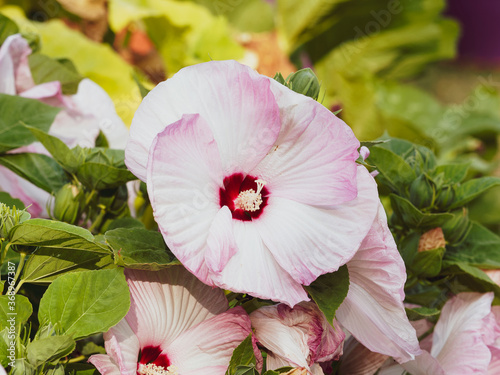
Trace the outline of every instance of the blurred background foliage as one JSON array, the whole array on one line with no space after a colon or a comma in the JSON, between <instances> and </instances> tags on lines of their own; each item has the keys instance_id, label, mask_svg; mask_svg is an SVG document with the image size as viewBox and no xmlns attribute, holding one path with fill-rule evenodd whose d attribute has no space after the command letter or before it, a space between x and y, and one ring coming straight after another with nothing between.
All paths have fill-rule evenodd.
<instances>
[{"instance_id":1,"label":"blurred background foliage","mask_svg":"<svg viewBox=\"0 0 500 375\"><path fill-rule=\"evenodd\" d=\"M339 115L350 125L360 140L372 140L390 136L404 139L429 148L436 154L438 163L464 163L468 165L468 177L500 175L498 146L500 127L500 99L498 91L500 84L500 56L497 23L500 7L495 1L439 0L212 0L0 0L0 12L15 21L20 29L42 53L51 57L71 59L80 74L95 81L107 91L114 101L118 113L129 125L144 92L185 66L209 60L236 59L269 76L279 71L285 76L302 67L312 67L322 82L320 101L331 110L343 109ZM492 189L469 204L469 217L500 234L500 187Z\"/></svg>"}]
</instances>

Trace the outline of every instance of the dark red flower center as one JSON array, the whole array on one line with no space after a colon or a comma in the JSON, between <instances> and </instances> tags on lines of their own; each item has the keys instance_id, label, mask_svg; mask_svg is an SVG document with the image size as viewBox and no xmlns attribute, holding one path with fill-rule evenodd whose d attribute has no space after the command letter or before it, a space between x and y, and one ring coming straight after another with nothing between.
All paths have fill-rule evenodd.
<instances>
[{"instance_id":1,"label":"dark red flower center","mask_svg":"<svg viewBox=\"0 0 500 375\"><path fill-rule=\"evenodd\" d=\"M220 189L219 193L220 197L220 207L227 206L230 210L234 219L245 221L250 221L259 217L262 213L264 208L267 204L269 193L268 189L264 186L265 182L253 176L249 175L245 177L240 172L224 178L223 183L224 187Z\"/></svg>"},{"instance_id":2,"label":"dark red flower center","mask_svg":"<svg viewBox=\"0 0 500 375\"><path fill-rule=\"evenodd\" d=\"M137 366L137 375L143 375L139 371L141 365L153 365L164 368L166 372L166 369L170 366L170 362L166 354L162 354L162 349L158 346L155 347L151 346L145 346L141 351L139 356L139 360Z\"/></svg>"}]
</instances>

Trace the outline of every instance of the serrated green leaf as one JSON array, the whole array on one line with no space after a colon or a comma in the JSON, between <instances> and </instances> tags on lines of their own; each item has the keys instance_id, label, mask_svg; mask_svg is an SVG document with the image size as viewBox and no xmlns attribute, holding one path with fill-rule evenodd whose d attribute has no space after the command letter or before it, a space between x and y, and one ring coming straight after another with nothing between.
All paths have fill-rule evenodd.
<instances>
[{"instance_id":1,"label":"serrated green leaf","mask_svg":"<svg viewBox=\"0 0 500 375\"><path fill-rule=\"evenodd\" d=\"M115 268L113 258L110 253L95 252L81 249L49 248L38 248L29 258L24 267L21 279L26 283L43 284L48 284L60 276L67 273L108 268Z\"/></svg>"},{"instance_id":2,"label":"serrated green leaf","mask_svg":"<svg viewBox=\"0 0 500 375\"><path fill-rule=\"evenodd\" d=\"M110 230L105 233L105 238L106 242L113 251L116 264L130 268L152 270L157 270L175 265L179 263L165 245L162 235L158 232L150 231L140 228L117 228L119 229Z\"/></svg>"},{"instance_id":3,"label":"serrated green leaf","mask_svg":"<svg viewBox=\"0 0 500 375\"><path fill-rule=\"evenodd\" d=\"M69 336L64 335L60 336L52 336L40 339L30 342L27 346L27 356L29 363L36 367L46 362L53 362L70 354L76 348L76 342Z\"/></svg>"},{"instance_id":4,"label":"serrated green leaf","mask_svg":"<svg viewBox=\"0 0 500 375\"><path fill-rule=\"evenodd\" d=\"M471 265L462 262L448 261L443 262L443 269L442 274L447 275L453 275L453 280L448 285L455 294L466 291L480 292L478 293L494 292L496 297L500 299L500 287L493 281L489 278L485 272Z\"/></svg>"},{"instance_id":5,"label":"serrated green leaf","mask_svg":"<svg viewBox=\"0 0 500 375\"><path fill-rule=\"evenodd\" d=\"M469 164L462 163L464 164L449 164L441 165L437 166L433 172L433 176L437 176L442 173L443 173L444 184L458 183L462 181L466 176L469 168Z\"/></svg>"},{"instance_id":6,"label":"serrated green leaf","mask_svg":"<svg viewBox=\"0 0 500 375\"><path fill-rule=\"evenodd\" d=\"M2 115L0 118L0 154L19 147L28 145L37 140L24 125L28 125L39 129L46 132L48 131L56 116L59 112L60 108L50 106L33 99L24 98L19 96L13 96L4 94L0 94L0 112Z\"/></svg>"},{"instance_id":7,"label":"serrated green leaf","mask_svg":"<svg viewBox=\"0 0 500 375\"><path fill-rule=\"evenodd\" d=\"M11 241L13 245L31 246L35 246L58 249L66 249L87 250L108 255L110 251L102 245L95 242L94 237L89 231L83 228L66 223L57 221L42 219L32 219L14 227L11 232Z\"/></svg>"},{"instance_id":8,"label":"serrated green leaf","mask_svg":"<svg viewBox=\"0 0 500 375\"><path fill-rule=\"evenodd\" d=\"M407 186L414 180L417 179L415 173L408 163L400 156L389 150L378 146L370 148L370 155L369 160L371 164L375 165L380 177L376 177L381 181L381 183L386 185L393 191L401 194L405 194Z\"/></svg>"},{"instance_id":9,"label":"serrated green leaf","mask_svg":"<svg viewBox=\"0 0 500 375\"><path fill-rule=\"evenodd\" d=\"M122 269L111 269L107 270L88 271L66 274L54 280L45 293L40 302L38 315L39 321L45 321L55 324L59 324L64 333L71 336L76 340L101 332L105 332L120 321L127 314L130 304L130 298L128 286Z\"/></svg>"},{"instance_id":10,"label":"serrated green leaf","mask_svg":"<svg viewBox=\"0 0 500 375\"><path fill-rule=\"evenodd\" d=\"M10 154L0 155L0 164L6 167L23 178L29 181L38 187L50 193L56 192L69 181L66 174L60 165L53 159L46 155L34 153L18 153L14 154Z\"/></svg>"},{"instance_id":11,"label":"serrated green leaf","mask_svg":"<svg viewBox=\"0 0 500 375\"><path fill-rule=\"evenodd\" d=\"M249 334L246 339L235 348L231 357L229 365L225 375L235 375L240 372L238 372L238 367L243 366L248 366L256 364L256 359L253 346L252 339L252 334Z\"/></svg>"},{"instance_id":12,"label":"serrated green leaf","mask_svg":"<svg viewBox=\"0 0 500 375\"><path fill-rule=\"evenodd\" d=\"M485 269L496 269L500 268L500 237L478 223L473 222L470 230L464 241L459 246L448 248L444 259L448 261L458 262Z\"/></svg>"},{"instance_id":13,"label":"serrated green leaf","mask_svg":"<svg viewBox=\"0 0 500 375\"><path fill-rule=\"evenodd\" d=\"M137 179L131 172L126 169L99 163L86 162L77 168L76 175L81 183L91 189L100 190L116 188L130 181Z\"/></svg>"},{"instance_id":14,"label":"serrated green leaf","mask_svg":"<svg viewBox=\"0 0 500 375\"><path fill-rule=\"evenodd\" d=\"M456 196L455 200L450 209L458 208L463 206L489 189L495 186L500 185L500 177L483 177L467 181L459 186L456 191Z\"/></svg>"},{"instance_id":15,"label":"serrated green leaf","mask_svg":"<svg viewBox=\"0 0 500 375\"><path fill-rule=\"evenodd\" d=\"M447 221L453 218L453 215L446 213L430 214L432 213L423 213L413 205L410 201L395 194L390 194L391 205L395 214L404 224L410 228L417 228L428 229L440 227Z\"/></svg>"},{"instance_id":16,"label":"serrated green leaf","mask_svg":"<svg viewBox=\"0 0 500 375\"><path fill-rule=\"evenodd\" d=\"M40 53L33 53L28 58L31 73L35 84L39 84L56 81L60 81L63 94L68 95L77 94L79 82L84 78L81 76L72 69L68 67L67 63L62 63L58 61Z\"/></svg>"},{"instance_id":17,"label":"serrated green leaf","mask_svg":"<svg viewBox=\"0 0 500 375\"><path fill-rule=\"evenodd\" d=\"M143 223L139 220L131 217L123 217L125 218L120 218L115 220L111 222L107 228L108 231L120 228L128 228L145 229L145 227Z\"/></svg>"},{"instance_id":18,"label":"serrated green leaf","mask_svg":"<svg viewBox=\"0 0 500 375\"><path fill-rule=\"evenodd\" d=\"M80 163L80 161L70 149L63 141L56 137L52 136L47 133L35 128L27 126L31 132L43 145L52 156L56 162L60 164L66 171L70 173L74 173Z\"/></svg>"},{"instance_id":19,"label":"serrated green leaf","mask_svg":"<svg viewBox=\"0 0 500 375\"><path fill-rule=\"evenodd\" d=\"M338 271L319 276L315 281L308 286L303 286L317 304L320 309L324 314L330 324L333 324L333 319L338 308L342 303L347 295L349 288L349 274L347 266L343 265Z\"/></svg>"}]
</instances>

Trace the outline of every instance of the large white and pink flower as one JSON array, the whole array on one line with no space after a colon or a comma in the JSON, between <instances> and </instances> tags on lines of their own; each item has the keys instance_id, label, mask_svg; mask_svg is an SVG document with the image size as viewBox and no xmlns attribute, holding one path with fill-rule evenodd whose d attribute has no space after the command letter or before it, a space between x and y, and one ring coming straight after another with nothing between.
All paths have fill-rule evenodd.
<instances>
[{"instance_id":1,"label":"large white and pink flower","mask_svg":"<svg viewBox=\"0 0 500 375\"><path fill-rule=\"evenodd\" d=\"M303 302L292 308L284 304L262 307L250 314L255 336L260 344L269 351L266 363L268 370L273 370L281 367L290 366L305 370L308 374L323 375L321 363L339 359L342 352L342 346L345 334L335 320L333 326L328 322L324 315L313 302Z\"/></svg>"},{"instance_id":2,"label":"large white and pink flower","mask_svg":"<svg viewBox=\"0 0 500 375\"><path fill-rule=\"evenodd\" d=\"M234 350L251 332L251 322L243 308L239 307L228 310L228 303L222 290L210 287L202 283L181 266L175 266L158 272L148 271L126 270L126 275L131 295L131 307L125 318L104 334L107 355L92 355L89 360L104 375L150 375L154 374L173 375L193 375L203 373L218 375L224 375ZM259 369L263 363L260 353L255 347Z\"/></svg>"},{"instance_id":3,"label":"large white and pink flower","mask_svg":"<svg viewBox=\"0 0 500 375\"><path fill-rule=\"evenodd\" d=\"M62 109L58 114L48 133L61 139L71 148L77 145L84 147L93 147L100 130L106 136L111 148L124 148L128 137L128 130L122 121L116 113L112 100L103 89L89 79L84 79L79 83L77 94L69 96L62 94L61 82L55 81L36 85L31 74L28 58L32 51L27 41L21 35L17 34L7 37L0 49L0 93L20 96L37 100ZM0 166L0 191L5 191L30 206L28 210L35 217L48 215L45 208L49 194L26 181L4 167ZM32 152L48 154L45 148L39 143L35 143L29 146L11 152Z\"/></svg>"},{"instance_id":4,"label":"large white and pink flower","mask_svg":"<svg viewBox=\"0 0 500 375\"><path fill-rule=\"evenodd\" d=\"M133 173L147 184L156 220L168 246L182 263L205 283L267 299L286 303L290 306L309 299L302 285L308 285L320 275L335 271L354 256L374 220L379 202L375 182L365 168L356 165L359 143L348 126L320 104L234 61L205 63L182 69L172 78L160 84L148 94L136 113L131 128L131 136L126 148L126 164Z\"/></svg>"},{"instance_id":5,"label":"large white and pink flower","mask_svg":"<svg viewBox=\"0 0 500 375\"><path fill-rule=\"evenodd\" d=\"M500 367L500 312L497 307L490 307L493 300L493 293L482 294L478 293L461 293L445 303L439 319L434 328L432 335L427 337L422 345L424 351L412 361L399 365L387 366L380 371L380 375L399 375L408 372L414 375L442 375L497 374Z\"/></svg>"}]
</instances>

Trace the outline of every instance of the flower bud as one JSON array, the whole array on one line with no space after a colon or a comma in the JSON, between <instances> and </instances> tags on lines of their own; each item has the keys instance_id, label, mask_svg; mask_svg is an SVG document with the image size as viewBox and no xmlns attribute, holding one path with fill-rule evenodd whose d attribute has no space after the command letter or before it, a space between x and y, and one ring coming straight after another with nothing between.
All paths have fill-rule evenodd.
<instances>
[{"instance_id":1,"label":"flower bud","mask_svg":"<svg viewBox=\"0 0 500 375\"><path fill-rule=\"evenodd\" d=\"M288 78L288 87L294 91L299 93L310 97L316 100L318 99L320 90L320 84L314 72L310 68L306 68L300 70L295 73L291 74Z\"/></svg>"},{"instance_id":2,"label":"flower bud","mask_svg":"<svg viewBox=\"0 0 500 375\"><path fill-rule=\"evenodd\" d=\"M455 187L451 185L447 185L440 189L437 195L435 203L436 207L441 210L446 210L454 202L455 196Z\"/></svg>"},{"instance_id":3,"label":"flower bud","mask_svg":"<svg viewBox=\"0 0 500 375\"><path fill-rule=\"evenodd\" d=\"M468 217L467 210L464 208L451 213L455 216L442 225L443 232L445 237L449 243L453 245L457 245L461 243L466 237L472 225Z\"/></svg>"},{"instance_id":4,"label":"flower bud","mask_svg":"<svg viewBox=\"0 0 500 375\"><path fill-rule=\"evenodd\" d=\"M75 185L69 183L65 185L56 193L53 214L54 218L58 220L73 224L77 223L84 209L85 201L83 192Z\"/></svg>"},{"instance_id":5,"label":"flower bud","mask_svg":"<svg viewBox=\"0 0 500 375\"><path fill-rule=\"evenodd\" d=\"M12 208L3 203L0 203L0 238L8 238L9 233L14 226L22 223L30 218L32 216L24 210L19 210L14 207Z\"/></svg>"},{"instance_id":6,"label":"flower bud","mask_svg":"<svg viewBox=\"0 0 500 375\"><path fill-rule=\"evenodd\" d=\"M418 208L425 208L429 207L432 203L434 199L435 193L435 188L434 184L425 174L421 174L416 180L414 180L410 186L410 201Z\"/></svg>"}]
</instances>

